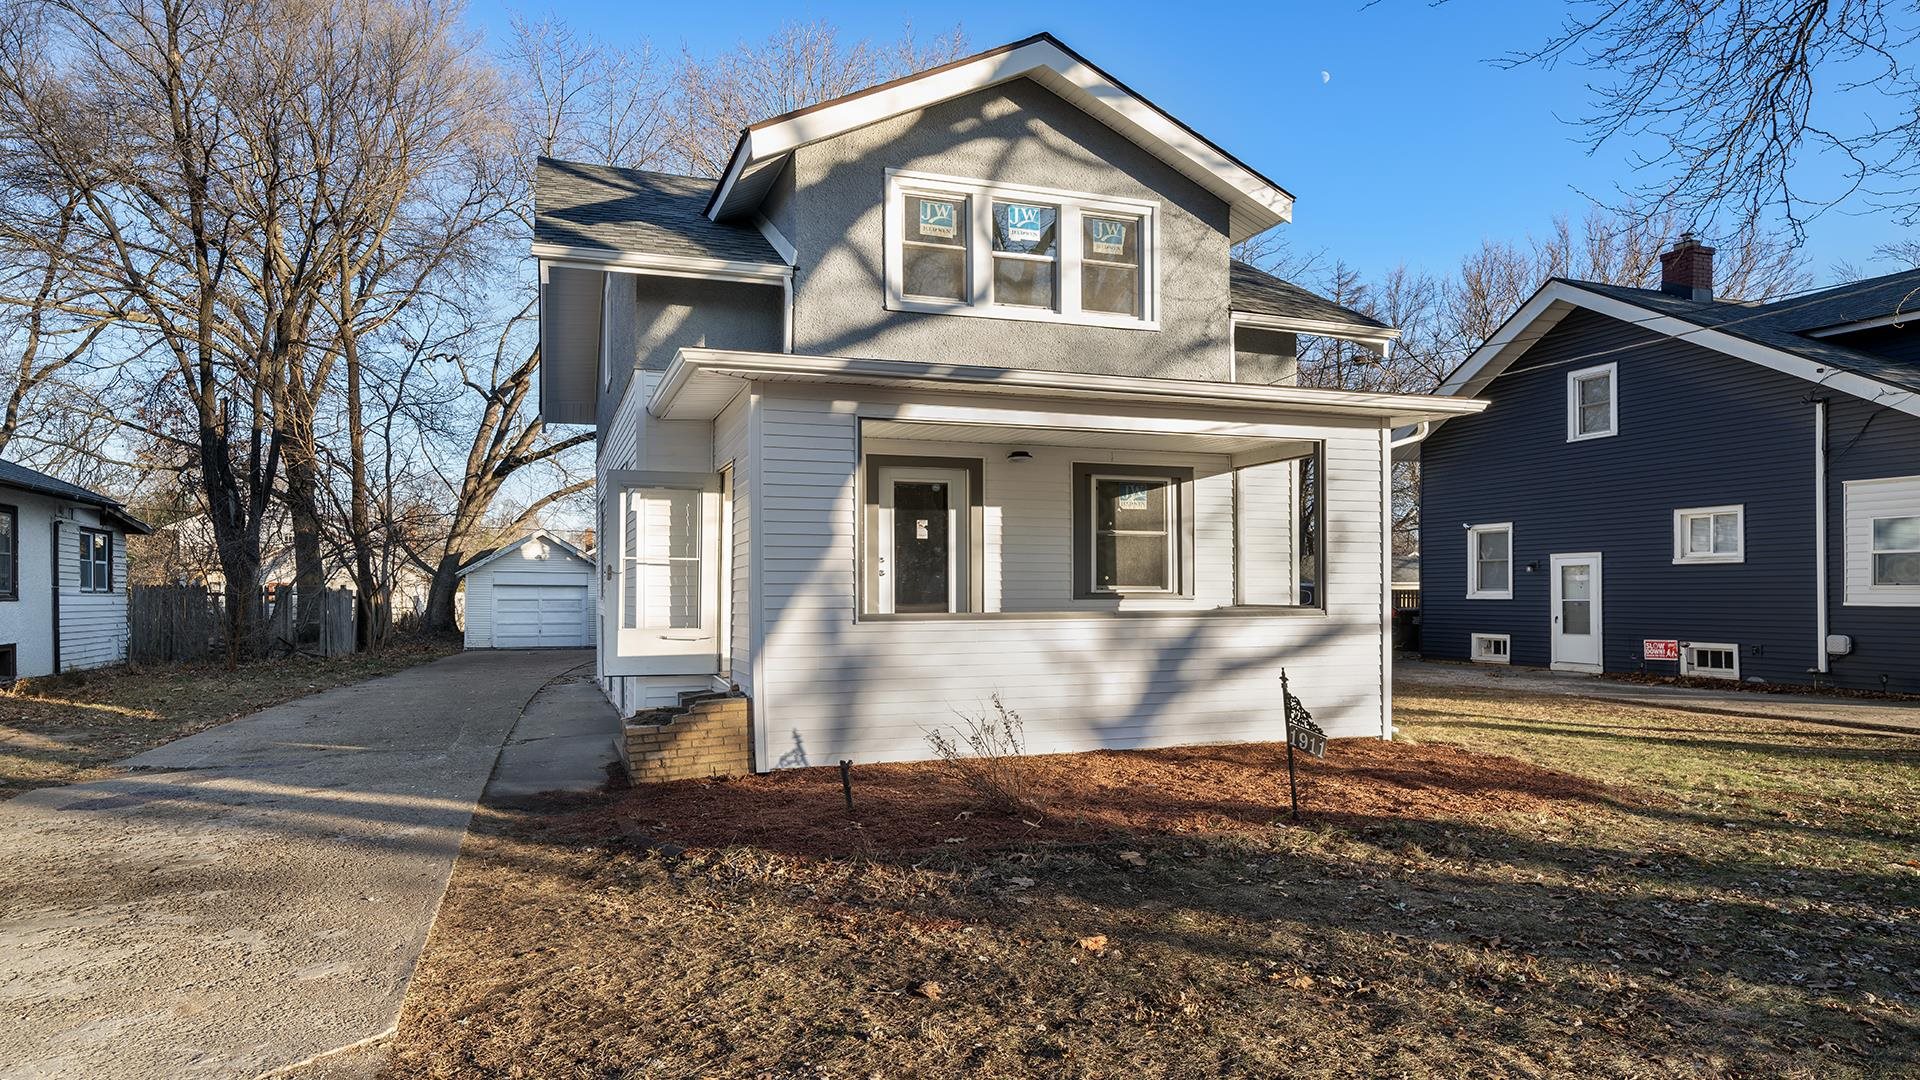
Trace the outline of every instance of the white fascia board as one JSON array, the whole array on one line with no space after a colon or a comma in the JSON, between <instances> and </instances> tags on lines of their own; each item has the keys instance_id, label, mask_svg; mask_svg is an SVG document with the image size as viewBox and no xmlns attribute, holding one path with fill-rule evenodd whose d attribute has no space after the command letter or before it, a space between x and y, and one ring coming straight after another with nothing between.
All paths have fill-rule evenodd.
<instances>
[{"instance_id":1,"label":"white fascia board","mask_svg":"<svg viewBox=\"0 0 1920 1080\"><path fill-rule=\"evenodd\" d=\"M1259 313L1230 311L1230 321L1236 326L1337 338L1354 341L1382 348L1402 335L1400 329L1324 320L1303 319Z\"/></svg>"},{"instance_id":2,"label":"white fascia board","mask_svg":"<svg viewBox=\"0 0 1920 1080\"><path fill-rule=\"evenodd\" d=\"M777 284L792 277L792 266L787 265L575 247L535 242L531 253L544 265L558 265L632 274L686 277L711 280Z\"/></svg>"},{"instance_id":3,"label":"white fascia board","mask_svg":"<svg viewBox=\"0 0 1920 1080\"><path fill-rule=\"evenodd\" d=\"M1672 338L1683 340L1915 416L1920 416L1920 394L1850 371L1834 367L1731 334L1558 281L1545 284L1497 333L1442 383L1435 393L1442 395L1477 395L1573 308L1584 308Z\"/></svg>"},{"instance_id":4,"label":"white fascia board","mask_svg":"<svg viewBox=\"0 0 1920 1080\"><path fill-rule=\"evenodd\" d=\"M717 220L753 209L737 200L735 190L746 171L805 145L1021 77L1031 77L1248 213L1259 227L1240 230L1248 235L1291 220L1292 196L1237 162L1160 111L1049 41L1038 40L1007 50L818 106L782 121L751 127L741 135L726 171L709 204L708 218Z\"/></svg>"},{"instance_id":5,"label":"white fascia board","mask_svg":"<svg viewBox=\"0 0 1920 1080\"><path fill-rule=\"evenodd\" d=\"M1378 393L1289 386L1273 386L1059 372L963 365L691 348L680 349L647 404L650 414L663 416L683 389L697 376L703 374L747 381L801 377L816 381L951 388L965 386L970 392L1176 405L1329 412L1379 418L1397 426L1445 416L1470 415L1483 411L1488 403L1468 398Z\"/></svg>"},{"instance_id":6,"label":"white fascia board","mask_svg":"<svg viewBox=\"0 0 1920 1080\"><path fill-rule=\"evenodd\" d=\"M756 212L753 218L755 225L773 248L781 257L788 267L797 265L797 250L772 222L763 215Z\"/></svg>"}]
</instances>

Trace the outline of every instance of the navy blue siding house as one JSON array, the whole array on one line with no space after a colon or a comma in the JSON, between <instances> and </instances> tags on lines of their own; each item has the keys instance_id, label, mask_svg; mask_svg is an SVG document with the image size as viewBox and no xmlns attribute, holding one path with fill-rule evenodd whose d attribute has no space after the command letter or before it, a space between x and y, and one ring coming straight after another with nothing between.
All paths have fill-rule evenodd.
<instances>
[{"instance_id":1,"label":"navy blue siding house","mask_svg":"<svg viewBox=\"0 0 1920 1080\"><path fill-rule=\"evenodd\" d=\"M1443 385L1441 392L1489 399L1485 413L1445 421L1420 441L1422 648L1427 657L1591 671L1631 671L1920 692L1920 326L1902 314L1920 306L1920 271L1908 271L1761 306L1712 300L1711 250L1688 238L1664 256L1662 289L1646 290L1558 279L1545 286ZM1675 659L1646 659L1648 642L1677 642Z\"/></svg>"}]
</instances>

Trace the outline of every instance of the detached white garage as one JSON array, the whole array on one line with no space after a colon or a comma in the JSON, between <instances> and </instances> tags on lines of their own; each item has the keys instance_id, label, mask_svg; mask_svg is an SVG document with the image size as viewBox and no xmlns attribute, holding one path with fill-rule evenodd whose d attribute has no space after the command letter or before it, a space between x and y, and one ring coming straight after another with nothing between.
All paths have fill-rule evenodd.
<instances>
[{"instance_id":1,"label":"detached white garage","mask_svg":"<svg viewBox=\"0 0 1920 1080\"><path fill-rule=\"evenodd\" d=\"M590 556L542 530L479 557L459 572L465 581L465 647L470 648L580 648L593 646L595 621L595 568Z\"/></svg>"}]
</instances>

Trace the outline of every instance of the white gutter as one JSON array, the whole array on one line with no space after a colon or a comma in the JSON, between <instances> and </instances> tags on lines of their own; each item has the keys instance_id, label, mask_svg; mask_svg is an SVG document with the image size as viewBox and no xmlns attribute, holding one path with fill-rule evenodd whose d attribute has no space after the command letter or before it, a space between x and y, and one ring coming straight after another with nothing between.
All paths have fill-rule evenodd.
<instances>
[{"instance_id":1,"label":"white gutter","mask_svg":"<svg viewBox=\"0 0 1920 1080\"><path fill-rule=\"evenodd\" d=\"M532 255L544 263L603 271L753 283L775 284L792 278L792 267L787 265L575 247L545 243L534 243L531 250Z\"/></svg>"},{"instance_id":2,"label":"white gutter","mask_svg":"<svg viewBox=\"0 0 1920 1080\"><path fill-rule=\"evenodd\" d=\"M1402 336L1398 328L1369 326L1328 320L1305 319L1248 312L1230 311L1230 323L1236 327L1329 337L1352 341L1375 348L1384 358L1389 355L1392 342Z\"/></svg>"},{"instance_id":3,"label":"white gutter","mask_svg":"<svg viewBox=\"0 0 1920 1080\"><path fill-rule=\"evenodd\" d=\"M1405 435L1396 434L1400 429L1394 429L1396 433L1391 438L1390 449L1398 449L1405 446L1415 445L1422 442L1431 434L1433 422L1424 420L1417 424Z\"/></svg>"},{"instance_id":4,"label":"white gutter","mask_svg":"<svg viewBox=\"0 0 1920 1080\"><path fill-rule=\"evenodd\" d=\"M1816 596L1816 673L1825 674L1831 669L1827 643L1828 629L1827 504L1826 452L1827 430L1827 401L1816 399L1814 403L1814 465Z\"/></svg>"}]
</instances>

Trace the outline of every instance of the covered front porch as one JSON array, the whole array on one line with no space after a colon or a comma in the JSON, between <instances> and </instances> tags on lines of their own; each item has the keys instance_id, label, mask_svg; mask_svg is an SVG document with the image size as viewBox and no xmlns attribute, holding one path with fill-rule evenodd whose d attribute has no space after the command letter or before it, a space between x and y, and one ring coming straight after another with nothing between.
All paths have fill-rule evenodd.
<instances>
[{"instance_id":1,"label":"covered front porch","mask_svg":"<svg viewBox=\"0 0 1920 1080\"><path fill-rule=\"evenodd\" d=\"M668 431L709 438L714 472L699 485L711 510L695 515L689 496L660 514L629 514L618 536L640 587L614 591L642 609L686 613L709 606L721 679L751 697L755 768L926 757L928 731L983 708L995 693L1023 716L1032 752L1272 738L1279 669L1317 692L1316 713L1335 735L1390 733L1387 516L1391 427L1478 403L1302 389L687 349L651 385L642 442L663 455ZM706 548L701 572L670 554ZM679 650L696 627L658 635Z\"/></svg>"}]
</instances>

